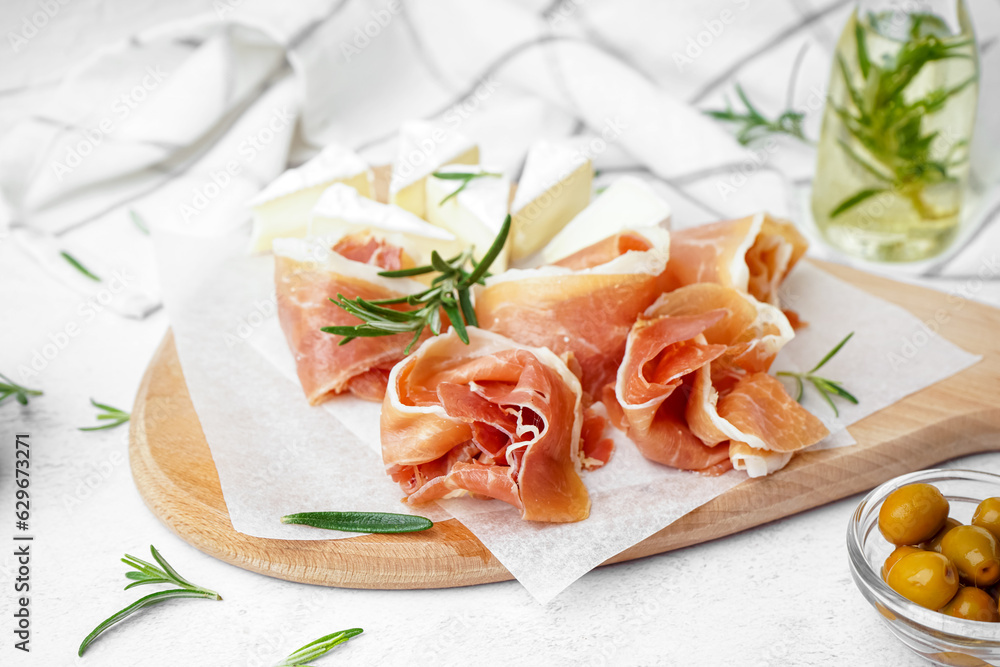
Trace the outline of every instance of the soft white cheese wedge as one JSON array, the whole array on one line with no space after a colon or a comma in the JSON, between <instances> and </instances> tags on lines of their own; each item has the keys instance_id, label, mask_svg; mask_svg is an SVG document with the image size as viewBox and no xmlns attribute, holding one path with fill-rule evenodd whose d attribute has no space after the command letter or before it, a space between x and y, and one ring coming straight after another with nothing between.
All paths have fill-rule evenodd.
<instances>
[{"instance_id":1,"label":"soft white cheese wedge","mask_svg":"<svg viewBox=\"0 0 1000 667\"><path fill-rule=\"evenodd\" d=\"M474 246L474 258L478 261L491 246L507 215L510 196L510 180L503 176L485 176L473 179L456 195L452 196L462 185L463 181L437 178L432 175L426 179L426 216L428 221L451 232L467 244ZM488 166L470 165L451 165L442 167L438 171L444 173L481 173L500 174L500 170ZM500 254L491 265L490 272L495 274L507 269L510 240L510 236Z\"/></svg>"},{"instance_id":2,"label":"soft white cheese wedge","mask_svg":"<svg viewBox=\"0 0 1000 667\"><path fill-rule=\"evenodd\" d=\"M512 222L511 231L511 261L516 261L534 253L545 245L573 218L589 204L593 173L591 161L571 144L542 141L534 145L529 151L515 197L511 207Z\"/></svg>"},{"instance_id":3,"label":"soft white cheese wedge","mask_svg":"<svg viewBox=\"0 0 1000 667\"><path fill-rule=\"evenodd\" d=\"M479 164L479 147L466 137L455 131L424 121L408 121L401 124L399 142L390 183L389 196L390 202L422 218L426 217L426 199L425 180L433 172L444 165L453 164Z\"/></svg>"},{"instance_id":4,"label":"soft white cheese wedge","mask_svg":"<svg viewBox=\"0 0 1000 667\"><path fill-rule=\"evenodd\" d=\"M250 244L250 252L270 251L273 239L281 237L301 237L305 235L310 211L325 190L334 183L343 183L353 188L364 197L373 196L373 173L365 161L352 151L340 145L330 145L309 161L297 168L287 170L249 202L253 216L253 229Z\"/></svg>"},{"instance_id":5,"label":"soft white cheese wedge","mask_svg":"<svg viewBox=\"0 0 1000 667\"><path fill-rule=\"evenodd\" d=\"M542 250L542 260L548 264L553 263L608 237L619 232L653 226L668 225L672 209L648 184L636 177L626 175L615 181L588 206L568 223Z\"/></svg>"},{"instance_id":6,"label":"soft white cheese wedge","mask_svg":"<svg viewBox=\"0 0 1000 667\"><path fill-rule=\"evenodd\" d=\"M333 243L348 234L368 231L404 249L417 265L429 264L432 250L436 250L444 257L452 256L462 250L466 244L449 231L429 223L407 211L390 204L383 204L361 196L355 189L345 184L338 183L329 187L322 195L312 211L309 222L308 236L329 239Z\"/></svg>"}]
</instances>

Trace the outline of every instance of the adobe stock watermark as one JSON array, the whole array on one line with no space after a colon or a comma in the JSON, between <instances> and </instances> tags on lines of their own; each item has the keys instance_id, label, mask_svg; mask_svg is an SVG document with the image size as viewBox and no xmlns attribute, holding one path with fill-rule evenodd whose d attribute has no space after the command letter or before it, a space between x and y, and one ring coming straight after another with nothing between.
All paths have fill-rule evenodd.
<instances>
[{"instance_id":1,"label":"adobe stock watermark","mask_svg":"<svg viewBox=\"0 0 1000 667\"><path fill-rule=\"evenodd\" d=\"M704 54L705 50L709 48L725 33L727 26L731 25L736 21L737 13L730 9L722 9L716 17L702 20L703 29L693 35L689 35L682 50L673 52L672 57L678 71L682 72ZM732 0L732 4L740 11L745 11L751 4L750 0Z\"/></svg>"},{"instance_id":2,"label":"adobe stock watermark","mask_svg":"<svg viewBox=\"0 0 1000 667\"><path fill-rule=\"evenodd\" d=\"M230 348L250 338L256 329L275 316L277 312L277 295L273 294L266 298L256 300L252 308L243 317L239 319L234 327L230 330L223 332L223 339Z\"/></svg>"},{"instance_id":3,"label":"adobe stock watermark","mask_svg":"<svg viewBox=\"0 0 1000 667\"><path fill-rule=\"evenodd\" d=\"M565 168L560 171L551 182L545 184L543 194L515 213L529 220L534 220L559 197L565 184L572 181L573 175L581 165L588 161L593 162L594 158L606 151L609 145L615 143L629 126L625 121L618 116L605 120L600 132L600 136L596 136L576 151L568 162Z\"/></svg>"},{"instance_id":4,"label":"adobe stock watermark","mask_svg":"<svg viewBox=\"0 0 1000 667\"><path fill-rule=\"evenodd\" d=\"M470 94L443 113L442 117L444 126L435 128L429 137L424 139L406 155L400 157L398 164L394 165L392 179L394 188L408 180L413 173L436 154L439 146L448 140L451 132L463 125L502 85L498 80L488 77L479 82Z\"/></svg>"},{"instance_id":5,"label":"adobe stock watermark","mask_svg":"<svg viewBox=\"0 0 1000 667\"><path fill-rule=\"evenodd\" d=\"M211 205L233 181L234 177L240 174L245 166L253 161L265 147L276 139L283 130L296 121L296 114L286 108L274 109L263 127L245 137L236 148L241 159L231 159L217 169L209 170L208 182L194 189L189 200L178 205L178 211L183 222L188 223L197 217Z\"/></svg>"},{"instance_id":6,"label":"adobe stock watermark","mask_svg":"<svg viewBox=\"0 0 1000 667\"><path fill-rule=\"evenodd\" d=\"M775 137L771 136L755 147L749 147L745 149L751 154L728 172L725 177L716 180L716 189L722 201L726 201L749 182L751 177L767 165L772 158L780 152L782 144ZM826 99L825 92L819 87L814 85L809 88L809 95L803 104L797 106L791 110L806 114L823 109Z\"/></svg>"},{"instance_id":7,"label":"adobe stock watermark","mask_svg":"<svg viewBox=\"0 0 1000 667\"><path fill-rule=\"evenodd\" d=\"M80 303L77 308L77 313L82 320L72 319L62 327L49 333L46 342L30 351L29 363L18 365L17 370L20 381L26 381L36 377L46 370L51 362L55 360L84 329L84 325L89 324L112 303L116 296L125 290L137 278L123 269L114 272L104 287Z\"/></svg>"},{"instance_id":8,"label":"adobe stock watermark","mask_svg":"<svg viewBox=\"0 0 1000 667\"><path fill-rule=\"evenodd\" d=\"M108 116L99 121L95 126L82 130L83 138L67 148L63 160L52 162L53 172L60 181L80 166L89 155L140 105L144 102L152 91L156 90L169 75L157 65L145 67L145 74L138 84L115 98L110 107L115 116Z\"/></svg>"},{"instance_id":9,"label":"adobe stock watermark","mask_svg":"<svg viewBox=\"0 0 1000 667\"><path fill-rule=\"evenodd\" d=\"M13 52L17 53L23 48L49 24L71 0L37 0L36 4L37 10L29 14L22 16L21 23L18 29L9 31L7 35L9 43Z\"/></svg>"},{"instance_id":10,"label":"adobe stock watermark","mask_svg":"<svg viewBox=\"0 0 1000 667\"><path fill-rule=\"evenodd\" d=\"M547 21L551 27L557 27L566 21L579 10L580 7L588 2L588 0L561 0L556 6L547 12Z\"/></svg>"},{"instance_id":11,"label":"adobe stock watermark","mask_svg":"<svg viewBox=\"0 0 1000 667\"><path fill-rule=\"evenodd\" d=\"M911 362L925 346L938 336L941 328L952 320L955 314L959 311L983 289L986 281L995 280L1000 274L1000 258L996 253L983 260L974 277L967 280L950 291L947 297L948 307L942 306L921 322L918 328L909 335L902 338L898 350L887 353L886 358L893 370Z\"/></svg>"},{"instance_id":12,"label":"adobe stock watermark","mask_svg":"<svg viewBox=\"0 0 1000 667\"><path fill-rule=\"evenodd\" d=\"M351 42L344 41L340 42L340 49L345 61L349 63L373 42L371 41L380 36L383 31L403 9L401 0L389 0L382 9L371 10L369 14L371 18L361 26L355 26Z\"/></svg>"}]
</instances>

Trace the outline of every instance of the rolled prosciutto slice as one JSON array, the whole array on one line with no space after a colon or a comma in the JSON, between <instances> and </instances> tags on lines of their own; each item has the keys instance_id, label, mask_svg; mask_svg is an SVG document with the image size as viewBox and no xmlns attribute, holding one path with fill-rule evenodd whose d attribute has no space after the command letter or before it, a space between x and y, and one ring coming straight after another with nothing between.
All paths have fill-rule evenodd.
<instances>
[{"instance_id":1,"label":"rolled prosciutto slice","mask_svg":"<svg viewBox=\"0 0 1000 667\"><path fill-rule=\"evenodd\" d=\"M524 346L495 333L469 327L470 345L463 344L453 330L424 342L416 352L392 368L381 415L382 456L388 473L400 484L412 505L467 494L501 500L521 510L522 519L547 522L576 522L589 516L589 494L579 475L584 455L581 438L584 422L579 381L562 360L547 349Z\"/></svg>"},{"instance_id":2,"label":"rolled prosciutto slice","mask_svg":"<svg viewBox=\"0 0 1000 667\"><path fill-rule=\"evenodd\" d=\"M708 282L734 288L750 294L760 301L773 305L778 305L778 287L807 249L808 242L792 223L774 218L764 212L740 219L724 221L673 232L671 242L671 258L667 268L668 286L672 289L692 284Z\"/></svg>"},{"instance_id":3,"label":"rolled prosciutto slice","mask_svg":"<svg viewBox=\"0 0 1000 667\"><path fill-rule=\"evenodd\" d=\"M624 352L628 333L637 318L663 291L662 276L668 259L669 233L660 228L651 227L616 235L582 250L554 265L528 270L510 270L489 279L476 293L476 312L481 327L504 335L523 344L548 348L558 355L572 353L581 370L582 387L589 396L599 398L604 386L613 383Z\"/></svg>"},{"instance_id":4,"label":"rolled prosciutto slice","mask_svg":"<svg viewBox=\"0 0 1000 667\"><path fill-rule=\"evenodd\" d=\"M795 335L783 312L735 289L703 282L665 293L644 314L630 334L625 360L619 372L615 396L628 432L646 457L676 467L693 469L722 468L728 463L755 476L772 472L786 465L792 453L812 444L828 434L821 422L789 397L780 381L766 373L781 347ZM659 437L648 436L659 429Z\"/></svg>"},{"instance_id":5,"label":"rolled prosciutto slice","mask_svg":"<svg viewBox=\"0 0 1000 667\"><path fill-rule=\"evenodd\" d=\"M651 317L639 319L629 334L624 358L617 375L613 400L606 401L609 412L646 458L675 468L691 470L723 471L729 467L728 448L716 447L705 443L692 432L686 421L685 412L694 372L728 351L725 345L708 343L704 333L724 320L726 313L722 308L695 315Z\"/></svg>"},{"instance_id":6,"label":"rolled prosciutto slice","mask_svg":"<svg viewBox=\"0 0 1000 667\"><path fill-rule=\"evenodd\" d=\"M330 246L328 240L310 239L276 239L273 245L275 256L275 278L279 321L295 360L298 376L309 403L315 405L346 391L366 400L379 401L383 399L390 369L402 358L411 336L407 334L370 338L358 338L345 345L339 345L342 337L322 332L321 327L358 324L359 320L329 301L340 293L349 298L361 297L370 300L396 297L426 289L414 280L382 277L377 272L413 266L402 249L367 232L343 237Z\"/></svg>"}]
</instances>

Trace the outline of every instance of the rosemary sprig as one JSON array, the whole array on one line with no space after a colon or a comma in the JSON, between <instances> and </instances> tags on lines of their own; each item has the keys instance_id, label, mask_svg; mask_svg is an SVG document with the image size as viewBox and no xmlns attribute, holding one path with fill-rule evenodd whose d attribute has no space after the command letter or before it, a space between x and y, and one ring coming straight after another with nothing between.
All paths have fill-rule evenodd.
<instances>
[{"instance_id":1,"label":"rosemary sprig","mask_svg":"<svg viewBox=\"0 0 1000 667\"><path fill-rule=\"evenodd\" d=\"M280 521L284 524L305 525L318 528L348 532L373 533L395 533L416 532L426 530L433 526L433 522L425 517L405 514L374 512L305 512L283 516Z\"/></svg>"},{"instance_id":2,"label":"rosemary sprig","mask_svg":"<svg viewBox=\"0 0 1000 667\"><path fill-rule=\"evenodd\" d=\"M469 291L473 285L484 282L489 267L503 249L510 229L511 219L508 215L489 249L478 263L472 259L472 247L446 261L436 251L432 252L430 265L395 271L383 271L378 274L385 277L409 277L437 272L430 288L421 292L397 298L368 301L361 298L350 299L340 294L330 301L361 320L361 324L350 326L332 326L320 328L323 332L343 336L342 345L360 337L378 337L412 332L413 337L405 349L406 355L420 338L425 328L429 328L434 335L440 334L442 329L441 310L445 312L451 325L464 343L470 343L466 326L479 326ZM397 310L386 306L404 305L415 307L411 310ZM465 269L470 262L473 267L471 271Z\"/></svg>"},{"instance_id":3,"label":"rosemary sprig","mask_svg":"<svg viewBox=\"0 0 1000 667\"><path fill-rule=\"evenodd\" d=\"M326 635L296 650L285 659L274 665L274 667L307 667L308 662L323 656L337 646L364 632L360 627L341 631Z\"/></svg>"},{"instance_id":4,"label":"rosemary sprig","mask_svg":"<svg viewBox=\"0 0 1000 667\"><path fill-rule=\"evenodd\" d=\"M831 102L831 108L841 121L852 142L837 141L848 159L873 177L876 183L844 198L830 211L830 217L835 218L873 196L886 192L894 192L908 201L922 219L936 219L955 215L953 210L938 211L924 199L924 189L929 186L956 180L949 170L968 161L967 140L953 142L946 156L938 158L932 154L932 146L939 137L939 131L925 131L924 119L942 110L947 101L976 82L975 75L950 88L938 88L917 99L909 99L906 89L928 63L951 59L969 59L970 55L960 50L971 45L971 40L949 40L943 32L941 20L933 14L912 14L908 37L893 57L884 57L880 63L871 59L864 26L858 21L855 27L855 58L861 81L858 86L843 55L837 55L837 68L847 93L843 107ZM876 30L881 20L880 15L869 14L868 23ZM966 154L956 157L956 153L964 150Z\"/></svg>"},{"instance_id":5,"label":"rosemary sprig","mask_svg":"<svg viewBox=\"0 0 1000 667\"><path fill-rule=\"evenodd\" d=\"M769 134L786 134L794 137L804 142L809 143L803 132L804 113L791 110L785 110L773 121L766 118L750 101L740 85L736 83L735 90L747 111L741 112L734 110L730 102L726 98L726 110L705 110L705 114L720 121L734 123L740 126L737 133L736 138L741 145L747 145L760 138Z\"/></svg>"},{"instance_id":6,"label":"rosemary sprig","mask_svg":"<svg viewBox=\"0 0 1000 667\"><path fill-rule=\"evenodd\" d=\"M200 598L214 600L222 600L221 596L214 591L191 583L174 570L151 544L150 551L158 566L127 554L120 560L135 570L126 572L126 577L132 582L125 586L124 590L147 584L169 583L178 587L172 589L159 591L141 598L110 617L97 626L83 641L78 650L78 655L82 656L87 649L99 635L112 626L144 608L162 601L178 598Z\"/></svg>"},{"instance_id":7,"label":"rosemary sprig","mask_svg":"<svg viewBox=\"0 0 1000 667\"><path fill-rule=\"evenodd\" d=\"M88 278L94 281L100 282L101 278L96 275L89 270L77 259L66 251L61 251L60 254L68 263Z\"/></svg>"},{"instance_id":8,"label":"rosemary sprig","mask_svg":"<svg viewBox=\"0 0 1000 667\"><path fill-rule=\"evenodd\" d=\"M89 402L100 411L96 418L100 421L108 421L109 423L88 427L82 427L78 430L85 431L93 431L114 428L129 421L130 419L130 413L124 411L106 404L98 403L92 397Z\"/></svg>"},{"instance_id":9,"label":"rosemary sprig","mask_svg":"<svg viewBox=\"0 0 1000 667\"><path fill-rule=\"evenodd\" d=\"M790 377L795 380L797 387L796 401L801 402L804 394L804 382L810 382L830 406L835 415L839 417L839 411L831 398L839 397L853 404L858 404L858 399L849 392L839 382L813 375L839 352L842 347L850 340L855 332L851 332L828 352L813 368L804 373L800 373L788 371L782 371L775 374L779 376Z\"/></svg>"},{"instance_id":10,"label":"rosemary sprig","mask_svg":"<svg viewBox=\"0 0 1000 667\"><path fill-rule=\"evenodd\" d=\"M437 178L444 180L462 180L461 185L453 192L445 196L438 204L442 205L447 201L456 196L467 187L470 182L475 179L485 177L495 177L499 178L503 174L481 171L477 172L434 172L432 175Z\"/></svg>"},{"instance_id":11,"label":"rosemary sprig","mask_svg":"<svg viewBox=\"0 0 1000 667\"><path fill-rule=\"evenodd\" d=\"M0 377L7 382L0 382L0 403L2 403L9 397L13 395L16 401L22 405L27 405L29 401L29 396L38 396L43 395L43 391L30 389L19 385L8 377L0 373Z\"/></svg>"},{"instance_id":12,"label":"rosemary sprig","mask_svg":"<svg viewBox=\"0 0 1000 667\"><path fill-rule=\"evenodd\" d=\"M129 215L131 220L135 227L144 235L149 236L150 232L148 227L142 217L133 209L129 209Z\"/></svg>"}]
</instances>

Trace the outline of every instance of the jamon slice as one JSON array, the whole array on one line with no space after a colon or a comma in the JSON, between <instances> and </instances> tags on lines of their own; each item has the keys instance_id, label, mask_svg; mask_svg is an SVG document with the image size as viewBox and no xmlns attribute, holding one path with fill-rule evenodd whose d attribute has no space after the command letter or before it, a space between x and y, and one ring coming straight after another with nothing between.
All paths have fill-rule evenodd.
<instances>
[{"instance_id":1,"label":"jamon slice","mask_svg":"<svg viewBox=\"0 0 1000 667\"><path fill-rule=\"evenodd\" d=\"M750 294L760 301L774 305L778 303L777 288L805 252L808 244L806 240L791 223L773 218L764 212L740 219L724 221L674 232L672 236L671 258L667 271L668 285L672 289L692 284L708 282L734 288Z\"/></svg>"},{"instance_id":2,"label":"jamon slice","mask_svg":"<svg viewBox=\"0 0 1000 667\"><path fill-rule=\"evenodd\" d=\"M454 330L426 341L417 351L393 368L381 415L382 456L388 472L408 495L408 502L415 504L468 493L502 500L520 509L525 520L569 523L587 518L591 501L578 472L582 466L581 433L584 423L579 380L556 355L547 349L526 347L492 332L469 327L470 345L462 344Z\"/></svg>"},{"instance_id":3,"label":"jamon slice","mask_svg":"<svg viewBox=\"0 0 1000 667\"><path fill-rule=\"evenodd\" d=\"M279 321L295 359L298 376L309 403L315 405L347 390L366 400L382 401L389 371L404 355L410 336L405 334L373 338L359 338L343 346L339 345L341 337L322 332L320 327L357 324L359 320L329 301L339 293L349 298L361 297L369 300L391 298L425 289L420 283L406 279L391 279L378 276L379 271L403 268L410 262L398 247L363 234L341 238L331 250L311 239L276 239L273 246L275 254L275 278Z\"/></svg>"},{"instance_id":4,"label":"jamon slice","mask_svg":"<svg viewBox=\"0 0 1000 667\"><path fill-rule=\"evenodd\" d=\"M684 414L695 372L726 352L728 346L707 343L705 332L724 321L727 315L725 310L719 309L696 315L664 316L640 319L630 332L623 361L618 372L613 405L607 405L610 413L619 415L618 420L646 458L681 469L708 470L729 462L728 448L707 446L689 428Z\"/></svg>"},{"instance_id":5,"label":"jamon slice","mask_svg":"<svg viewBox=\"0 0 1000 667\"><path fill-rule=\"evenodd\" d=\"M558 355L571 352L581 367L583 389L591 397L598 398L604 386L613 382L624 353L628 333L637 318L662 292L661 276L668 258L669 234L660 228L645 228L641 230L616 235L563 260L560 266L548 266L530 270L511 270L490 279L476 294L476 311L480 325L524 344L548 348Z\"/></svg>"},{"instance_id":6,"label":"jamon slice","mask_svg":"<svg viewBox=\"0 0 1000 667\"><path fill-rule=\"evenodd\" d=\"M740 435L730 439L745 443L753 448L782 453L798 451L819 441L830 433L820 420L806 410L789 395L779 380L765 373L753 373L741 379L731 391L721 397L718 404L718 414L736 429Z\"/></svg>"}]
</instances>

